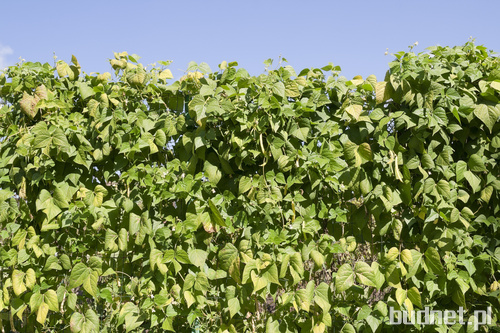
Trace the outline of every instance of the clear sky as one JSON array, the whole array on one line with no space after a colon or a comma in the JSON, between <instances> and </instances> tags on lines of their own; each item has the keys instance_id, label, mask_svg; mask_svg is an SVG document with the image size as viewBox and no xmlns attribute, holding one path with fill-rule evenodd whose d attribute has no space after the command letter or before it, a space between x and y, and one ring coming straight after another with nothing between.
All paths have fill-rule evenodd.
<instances>
[{"instance_id":1,"label":"clear sky","mask_svg":"<svg viewBox=\"0 0 500 333\"><path fill-rule=\"evenodd\" d=\"M53 62L54 51L58 58L69 62L72 54L76 56L85 72L100 72L111 71L108 59L113 58L113 52L127 51L142 56L141 63L148 64L160 60L174 60L170 67L176 79L180 77L190 61L206 62L215 70L221 61L236 61L255 76L265 71L263 61L269 58L285 57L297 72L306 67L321 67L331 62L342 67L342 74L349 78L374 74L381 80L392 58L390 54L403 50L408 50L408 46L418 41L415 51L419 52L432 45L463 45L472 35L476 42L500 53L499 0L483 1L479 0L369 1L294 1L259 1L215 1L128 1L93 0L79 1L45 1L0 0L0 68L15 64L20 56L28 61ZM390 55L384 56L387 47Z\"/></svg>"}]
</instances>

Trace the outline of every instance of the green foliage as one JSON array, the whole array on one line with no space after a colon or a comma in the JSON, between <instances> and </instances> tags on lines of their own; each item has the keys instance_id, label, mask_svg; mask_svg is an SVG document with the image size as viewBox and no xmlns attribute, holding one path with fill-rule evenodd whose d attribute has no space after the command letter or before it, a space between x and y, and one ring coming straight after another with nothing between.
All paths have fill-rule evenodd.
<instances>
[{"instance_id":1,"label":"green foliage","mask_svg":"<svg viewBox=\"0 0 500 333\"><path fill-rule=\"evenodd\" d=\"M335 328L343 332L389 331L388 306L404 310L465 308L468 317L472 311L492 306L495 323L499 315L500 211L500 60L470 41L462 47L431 47L425 54L397 53L383 82L372 76L349 80L338 75L340 68L332 66L295 72L291 66L268 68L267 74L253 77L234 63L222 63L216 73L205 64L190 63L187 74L175 81L166 61L147 69L137 62L139 56L120 53L110 62L116 74L84 74L74 56L71 65L59 60L55 66L29 62L10 67L0 78L0 189L0 319L2 326L14 330L90 332L189 331L195 326L207 332L326 332ZM397 327L409 331L435 330L436 326ZM466 330L453 326L452 332Z\"/></svg>"}]
</instances>

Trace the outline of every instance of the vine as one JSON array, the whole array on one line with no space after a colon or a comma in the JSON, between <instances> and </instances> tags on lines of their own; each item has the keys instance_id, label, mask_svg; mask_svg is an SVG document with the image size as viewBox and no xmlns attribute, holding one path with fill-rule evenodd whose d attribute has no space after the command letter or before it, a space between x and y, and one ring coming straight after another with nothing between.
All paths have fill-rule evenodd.
<instances>
[{"instance_id":1,"label":"vine","mask_svg":"<svg viewBox=\"0 0 500 333\"><path fill-rule=\"evenodd\" d=\"M339 66L305 69L298 73L283 60L275 69L268 60L266 74L252 76L235 62L223 62L215 73L205 64L191 63L185 75L175 82L167 61L145 68L137 56L119 52L111 62L114 73L85 74L74 56L70 64L60 60L54 65L26 62L9 67L0 77L0 326L13 331L130 332L189 331L193 328L208 332L327 332L433 331L470 332L471 325L390 326L387 308L412 311L429 307L436 310L464 308L469 319L477 309L493 308L493 325L498 322L500 250L499 218L500 94L500 60L472 41L458 47L431 47L425 53L401 52L395 55L384 80L341 77Z\"/></svg>"}]
</instances>

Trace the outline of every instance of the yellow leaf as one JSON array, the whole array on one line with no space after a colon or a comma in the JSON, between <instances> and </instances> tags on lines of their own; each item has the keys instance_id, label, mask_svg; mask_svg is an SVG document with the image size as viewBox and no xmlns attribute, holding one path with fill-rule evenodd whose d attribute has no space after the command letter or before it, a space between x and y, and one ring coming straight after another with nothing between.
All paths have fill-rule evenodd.
<instances>
[{"instance_id":1,"label":"yellow leaf","mask_svg":"<svg viewBox=\"0 0 500 333\"><path fill-rule=\"evenodd\" d=\"M496 89L494 90L500 91L500 82L499 82L493 81L495 82L491 82L491 88Z\"/></svg>"},{"instance_id":2,"label":"yellow leaf","mask_svg":"<svg viewBox=\"0 0 500 333\"><path fill-rule=\"evenodd\" d=\"M46 303L42 303L38 309L37 312L37 316L36 320L41 324L43 324L45 323L49 308L49 307Z\"/></svg>"},{"instance_id":3,"label":"yellow leaf","mask_svg":"<svg viewBox=\"0 0 500 333\"><path fill-rule=\"evenodd\" d=\"M162 79L172 79L173 77L172 72L168 69L163 70L159 75L159 78Z\"/></svg>"},{"instance_id":4,"label":"yellow leaf","mask_svg":"<svg viewBox=\"0 0 500 333\"><path fill-rule=\"evenodd\" d=\"M14 270L12 274L12 284L15 295L19 295L26 291L26 287L24 283L24 281L25 273L21 271L17 270Z\"/></svg>"},{"instance_id":5,"label":"yellow leaf","mask_svg":"<svg viewBox=\"0 0 500 333\"><path fill-rule=\"evenodd\" d=\"M360 105L351 105L346 108L346 112L350 114L355 120L359 120L359 118L363 110L362 106Z\"/></svg>"},{"instance_id":6,"label":"yellow leaf","mask_svg":"<svg viewBox=\"0 0 500 333\"><path fill-rule=\"evenodd\" d=\"M402 262L400 260L399 265L401 272L402 276L406 276L407 272L407 271Z\"/></svg>"},{"instance_id":7,"label":"yellow leaf","mask_svg":"<svg viewBox=\"0 0 500 333\"><path fill-rule=\"evenodd\" d=\"M401 257L403 262L410 266L413 264L413 259L411 253L411 251L407 249L403 249L405 250L401 251Z\"/></svg>"},{"instance_id":8,"label":"yellow leaf","mask_svg":"<svg viewBox=\"0 0 500 333\"><path fill-rule=\"evenodd\" d=\"M406 298L404 302L404 303L406 306L408 310L408 314L410 318L411 317L413 309L414 309L413 306L412 302L407 298Z\"/></svg>"},{"instance_id":9,"label":"yellow leaf","mask_svg":"<svg viewBox=\"0 0 500 333\"><path fill-rule=\"evenodd\" d=\"M386 256L389 261L395 261L399 254L399 250L395 247L392 247L388 252Z\"/></svg>"},{"instance_id":10,"label":"yellow leaf","mask_svg":"<svg viewBox=\"0 0 500 333\"><path fill-rule=\"evenodd\" d=\"M377 82L375 86L376 99L376 103L379 104L380 104L386 101L388 98L387 99L388 92L386 88L387 82L383 81L379 82Z\"/></svg>"},{"instance_id":11,"label":"yellow leaf","mask_svg":"<svg viewBox=\"0 0 500 333\"><path fill-rule=\"evenodd\" d=\"M27 270L26 275L26 286L30 289L32 289L34 286L36 282L36 276L35 271L31 268Z\"/></svg>"},{"instance_id":12,"label":"yellow leaf","mask_svg":"<svg viewBox=\"0 0 500 333\"><path fill-rule=\"evenodd\" d=\"M407 295L406 290L405 290L401 288L397 288L395 293L396 299L399 305L402 305L405 300L407 299Z\"/></svg>"}]
</instances>

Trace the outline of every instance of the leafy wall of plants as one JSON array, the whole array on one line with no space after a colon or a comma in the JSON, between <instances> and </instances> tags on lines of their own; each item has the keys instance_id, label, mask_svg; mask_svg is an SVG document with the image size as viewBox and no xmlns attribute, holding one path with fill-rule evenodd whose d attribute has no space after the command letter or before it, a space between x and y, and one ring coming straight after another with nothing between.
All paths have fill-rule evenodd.
<instances>
[{"instance_id":1,"label":"leafy wall of plants","mask_svg":"<svg viewBox=\"0 0 500 333\"><path fill-rule=\"evenodd\" d=\"M0 189L0 320L4 331L139 332L202 330L208 332L369 332L406 331L471 332L471 325L389 326L388 307L405 310L466 308L466 321L475 311L493 307L493 326L499 317L500 237L499 227L500 89L500 59L470 41L461 47L430 47L426 53L397 52L383 82L372 76L346 80L333 65L296 72L289 66L269 67L263 75L253 76L233 63L222 63L215 73L205 64L191 63L186 74L175 83L166 61L145 69L134 54L120 53L110 62L116 74L83 73L75 57L70 64L60 61L53 65L27 62L9 67L0 78Z\"/></svg>"}]
</instances>

